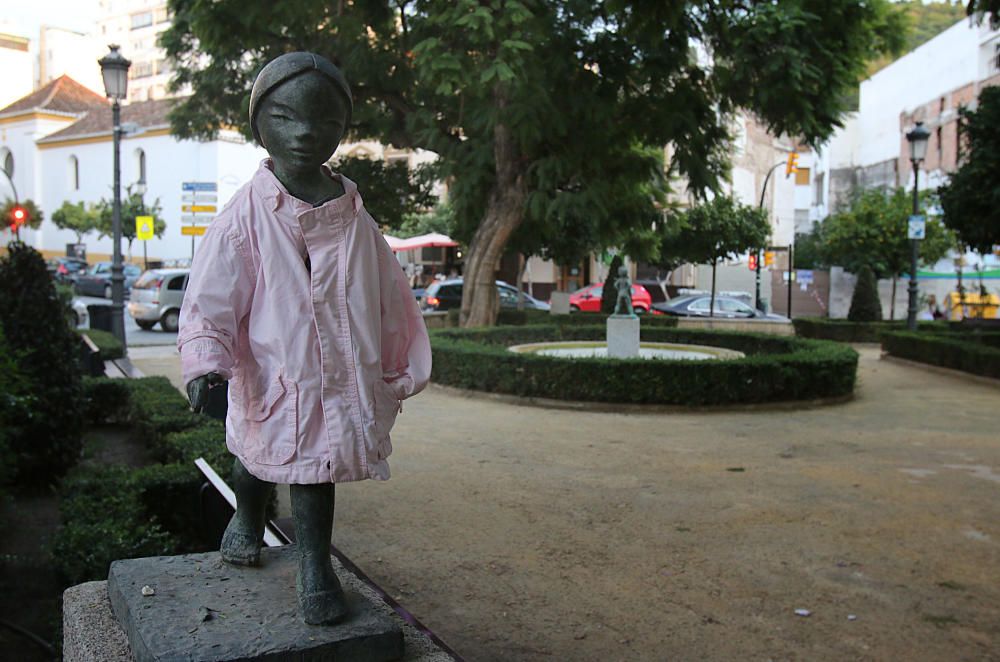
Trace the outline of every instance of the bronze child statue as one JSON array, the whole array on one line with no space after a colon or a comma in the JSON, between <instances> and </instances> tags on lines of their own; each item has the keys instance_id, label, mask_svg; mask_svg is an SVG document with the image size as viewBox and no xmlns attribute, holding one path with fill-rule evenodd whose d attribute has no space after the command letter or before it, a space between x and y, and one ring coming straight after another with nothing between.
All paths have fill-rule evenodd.
<instances>
[{"instance_id":1,"label":"bronze child statue","mask_svg":"<svg viewBox=\"0 0 1000 662\"><path fill-rule=\"evenodd\" d=\"M622 265L618 270L618 276L615 281L615 285L617 293L614 315L635 316L632 304L631 282L628 276L628 268Z\"/></svg>"},{"instance_id":2,"label":"bronze child statue","mask_svg":"<svg viewBox=\"0 0 1000 662\"><path fill-rule=\"evenodd\" d=\"M403 400L422 390L430 376L430 349L424 322L401 268L362 201L354 182L326 167L352 117L352 95L344 74L323 56L298 51L282 55L266 65L256 79L250 98L250 124L255 137L270 156L210 225L192 265L177 344L192 409L203 412L210 388L229 380L226 445L235 456L232 479L238 507L223 536L220 553L228 563L251 566L259 563L267 504L276 481L289 484L299 550L298 599L303 619L310 624L332 624L346 617L347 605L329 556L337 482L389 478L390 431Z\"/></svg>"}]
</instances>

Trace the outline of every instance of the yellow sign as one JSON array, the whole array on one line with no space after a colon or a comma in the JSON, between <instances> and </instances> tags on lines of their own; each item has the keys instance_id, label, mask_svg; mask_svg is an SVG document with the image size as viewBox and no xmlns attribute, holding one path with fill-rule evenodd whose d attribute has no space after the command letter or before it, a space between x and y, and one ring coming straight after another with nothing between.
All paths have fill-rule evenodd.
<instances>
[{"instance_id":1,"label":"yellow sign","mask_svg":"<svg viewBox=\"0 0 1000 662\"><path fill-rule=\"evenodd\" d=\"M216 205L182 205L182 212L193 213L200 213L204 212L215 213L217 209Z\"/></svg>"},{"instance_id":2,"label":"yellow sign","mask_svg":"<svg viewBox=\"0 0 1000 662\"><path fill-rule=\"evenodd\" d=\"M154 220L152 216L135 216L136 226L136 238L140 240L151 240L154 236Z\"/></svg>"},{"instance_id":3,"label":"yellow sign","mask_svg":"<svg viewBox=\"0 0 1000 662\"><path fill-rule=\"evenodd\" d=\"M190 236L197 236L204 235L204 234L208 226L181 226L182 235Z\"/></svg>"},{"instance_id":4,"label":"yellow sign","mask_svg":"<svg viewBox=\"0 0 1000 662\"><path fill-rule=\"evenodd\" d=\"M790 152L787 157L786 168L786 177L797 171L799 167L798 162L799 154L795 152Z\"/></svg>"}]
</instances>

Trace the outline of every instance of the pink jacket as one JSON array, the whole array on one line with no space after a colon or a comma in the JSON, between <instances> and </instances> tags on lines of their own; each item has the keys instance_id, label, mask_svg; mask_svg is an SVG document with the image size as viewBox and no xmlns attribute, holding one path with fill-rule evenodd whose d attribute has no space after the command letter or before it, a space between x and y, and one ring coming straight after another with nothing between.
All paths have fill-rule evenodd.
<instances>
[{"instance_id":1,"label":"pink jacket","mask_svg":"<svg viewBox=\"0 0 1000 662\"><path fill-rule=\"evenodd\" d=\"M178 341L184 382L213 371L229 380L229 408L226 422L227 445L253 475L265 481L301 484L389 478L387 458L392 450L389 433L403 400L422 390L430 378L431 356L425 324L403 272L372 218L364 208L356 184L338 174L347 194L316 208L290 195L273 173L266 159L249 183L240 189L209 227L194 259L182 308Z\"/></svg>"}]
</instances>

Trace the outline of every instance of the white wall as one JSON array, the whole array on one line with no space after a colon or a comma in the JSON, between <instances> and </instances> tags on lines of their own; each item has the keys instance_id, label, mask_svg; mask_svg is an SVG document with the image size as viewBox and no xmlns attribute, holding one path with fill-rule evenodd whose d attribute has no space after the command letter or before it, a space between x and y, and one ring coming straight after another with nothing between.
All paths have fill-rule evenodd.
<instances>
[{"instance_id":1,"label":"white wall","mask_svg":"<svg viewBox=\"0 0 1000 662\"><path fill-rule=\"evenodd\" d=\"M0 72L3 72L3 83L0 87L0 109L31 93L33 86L33 59L30 51L23 51L12 48L0 47Z\"/></svg>"},{"instance_id":2,"label":"white wall","mask_svg":"<svg viewBox=\"0 0 1000 662\"><path fill-rule=\"evenodd\" d=\"M861 83L859 121L862 140L859 144L857 165L865 166L899 157L901 144L900 114L976 79L978 71L978 27L970 25L968 19L963 19L950 28L878 72Z\"/></svg>"},{"instance_id":3,"label":"white wall","mask_svg":"<svg viewBox=\"0 0 1000 662\"><path fill-rule=\"evenodd\" d=\"M57 27L42 26L40 30L39 43L39 70L36 85L39 87L63 75L67 75L79 83L102 95L104 91L103 81L97 60L108 52L106 44L90 35Z\"/></svg>"}]
</instances>

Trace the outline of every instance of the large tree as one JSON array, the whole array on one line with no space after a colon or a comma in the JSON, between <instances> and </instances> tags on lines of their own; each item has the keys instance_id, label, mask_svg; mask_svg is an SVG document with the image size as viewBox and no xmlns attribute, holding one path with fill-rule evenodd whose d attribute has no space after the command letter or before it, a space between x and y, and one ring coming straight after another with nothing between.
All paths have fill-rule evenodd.
<instances>
[{"instance_id":1,"label":"large tree","mask_svg":"<svg viewBox=\"0 0 1000 662\"><path fill-rule=\"evenodd\" d=\"M961 241L980 253L990 252L995 244L1000 244L1000 87L987 87L980 92L978 108L974 111L961 108L961 135L964 140L962 165L939 191L945 224L957 233Z\"/></svg>"},{"instance_id":2,"label":"large tree","mask_svg":"<svg viewBox=\"0 0 1000 662\"><path fill-rule=\"evenodd\" d=\"M343 156L336 159L334 163L335 168L357 184L363 196L365 206L379 225L394 230L399 229L409 217L427 212L434 207L436 200L432 192L431 167L418 167L412 170L406 161L389 162L379 159Z\"/></svg>"},{"instance_id":3,"label":"large tree","mask_svg":"<svg viewBox=\"0 0 1000 662\"><path fill-rule=\"evenodd\" d=\"M158 198L150 204L146 203L143 196L128 186L121 202L120 216L121 220L121 235L127 242L127 257L131 261L132 245L137 235L136 216L153 216L153 226L154 236L161 238L166 229L166 223L162 218L162 209ZM97 224L96 229L100 237L113 237L113 200L102 199L94 206L97 214Z\"/></svg>"},{"instance_id":4,"label":"large tree","mask_svg":"<svg viewBox=\"0 0 1000 662\"><path fill-rule=\"evenodd\" d=\"M741 108L754 113L769 130L820 142L837 126L851 90L869 58L900 45L900 19L885 0L698 0L666 3L578 0L362 0L347 3L321 0L269 3L240 0L168 0L174 19L161 42L175 66L177 88L190 85L195 93L173 110L172 128L179 137L209 137L225 126L240 126L247 135L248 94L254 75L267 60L292 49L321 52L345 69L353 84L356 110L351 129L355 135L376 138L399 147L421 147L439 154L439 175L449 181L450 200L459 226L470 228L462 314L465 325L492 324L497 308L494 274L507 244L524 221L586 216L606 220L635 205L621 201L657 175L647 150L673 144L671 170L685 176L697 197L716 189L728 166L731 118ZM646 197L642 212L624 217L639 226L655 207L655 196Z\"/></svg>"},{"instance_id":5,"label":"large tree","mask_svg":"<svg viewBox=\"0 0 1000 662\"><path fill-rule=\"evenodd\" d=\"M901 187L892 190L870 189L858 193L847 207L827 218L815 231L819 234L822 258L827 264L838 265L857 275L863 267L870 267L877 278L892 278L893 286L890 320L894 318L897 281L901 275L910 271L911 245L907 237L909 217L912 213L912 194ZM926 264L932 264L946 255L948 251L956 246L955 235L943 225L938 217L930 215L926 217L926 237L919 242L919 259ZM933 192L923 192L919 204L924 211L934 208Z\"/></svg>"}]
</instances>

